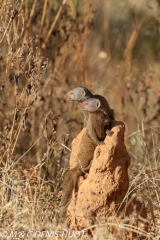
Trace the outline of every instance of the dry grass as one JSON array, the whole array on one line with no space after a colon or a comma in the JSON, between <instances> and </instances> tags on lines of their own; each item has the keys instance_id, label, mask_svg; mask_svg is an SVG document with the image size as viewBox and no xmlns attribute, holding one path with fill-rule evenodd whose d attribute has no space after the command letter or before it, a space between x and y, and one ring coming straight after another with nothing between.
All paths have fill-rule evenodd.
<instances>
[{"instance_id":1,"label":"dry grass","mask_svg":"<svg viewBox=\"0 0 160 240\"><path fill-rule=\"evenodd\" d=\"M60 188L63 171L67 167L70 152L67 147L82 127L82 117L74 104L65 104L63 96L68 90L78 85L84 85L89 88L95 93L103 94L108 100L115 111L117 119L125 121L126 125L126 143L132 159L130 170L130 186L135 189L147 206L151 229L148 238L155 240L160 238L160 191L159 187L160 175L160 127L159 123L160 115L159 66L157 62L159 58L159 8L157 3L151 1L149 6L145 1L140 5L134 5L134 1L123 2L111 1L104 6L101 1L62 1L62 4L57 1L9 1L3 0L0 5L0 138L0 203L1 207L0 214L0 230L10 231L15 230L19 231L40 230L62 230L67 228L58 224L58 218L60 199ZM111 236L106 237L107 233L104 225L91 226L94 239L111 239ZM104 9L110 14L106 19ZM131 228L121 223L119 227Z\"/></svg>"}]
</instances>

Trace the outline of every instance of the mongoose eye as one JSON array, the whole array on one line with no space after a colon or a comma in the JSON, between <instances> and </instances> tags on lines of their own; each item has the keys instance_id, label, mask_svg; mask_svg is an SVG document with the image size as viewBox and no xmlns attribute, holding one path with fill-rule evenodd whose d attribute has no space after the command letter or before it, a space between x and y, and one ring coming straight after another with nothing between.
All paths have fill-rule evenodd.
<instances>
[{"instance_id":1,"label":"mongoose eye","mask_svg":"<svg viewBox=\"0 0 160 240\"><path fill-rule=\"evenodd\" d=\"M88 106L88 103L84 103L83 107L84 106Z\"/></svg>"}]
</instances>

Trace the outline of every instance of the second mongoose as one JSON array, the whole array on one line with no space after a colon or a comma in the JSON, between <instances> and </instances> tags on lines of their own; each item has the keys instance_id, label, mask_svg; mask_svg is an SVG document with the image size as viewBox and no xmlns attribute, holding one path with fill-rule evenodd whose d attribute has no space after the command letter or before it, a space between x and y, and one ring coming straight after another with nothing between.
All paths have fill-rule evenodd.
<instances>
[{"instance_id":1,"label":"second mongoose","mask_svg":"<svg viewBox=\"0 0 160 240\"><path fill-rule=\"evenodd\" d=\"M77 155L78 161L78 163L76 167L67 171L64 176L63 184L62 185L63 193L61 202L61 206L66 207L70 200L71 200L72 192L75 187L76 190L77 186L77 181L80 176L84 175L85 171L90 169L90 163L93 158L93 156L96 145L104 144L104 140L106 135L106 132L110 137L113 133L110 129L110 119L108 115L105 110L105 108L103 104L103 96L101 101L101 97L100 95L99 99L93 98L89 98L79 104L80 109L88 113L88 118L86 124L86 133L82 137L80 149Z\"/></svg>"},{"instance_id":2,"label":"second mongoose","mask_svg":"<svg viewBox=\"0 0 160 240\"><path fill-rule=\"evenodd\" d=\"M105 139L106 135L112 136L113 132L111 129L111 120L108 114L105 110L105 108L102 100L95 98L88 98L88 99L79 104L79 108L83 111L87 112L88 114L88 118L86 126L88 136L94 141L96 145L99 145L104 144L103 140Z\"/></svg>"}]
</instances>

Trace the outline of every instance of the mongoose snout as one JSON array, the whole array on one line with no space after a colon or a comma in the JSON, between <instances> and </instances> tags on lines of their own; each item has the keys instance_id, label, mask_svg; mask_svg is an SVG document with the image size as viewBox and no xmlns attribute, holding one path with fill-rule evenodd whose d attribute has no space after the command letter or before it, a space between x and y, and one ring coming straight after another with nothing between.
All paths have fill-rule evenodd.
<instances>
[{"instance_id":1,"label":"mongoose snout","mask_svg":"<svg viewBox=\"0 0 160 240\"><path fill-rule=\"evenodd\" d=\"M79 104L78 107L83 111L95 112L96 111L100 108L101 104L100 100L95 98L88 98L88 99Z\"/></svg>"},{"instance_id":2,"label":"mongoose snout","mask_svg":"<svg viewBox=\"0 0 160 240\"><path fill-rule=\"evenodd\" d=\"M72 96L75 94L72 92L70 92L64 95L64 99L68 100L72 100ZM74 99L73 98L73 100L74 100Z\"/></svg>"},{"instance_id":3,"label":"mongoose snout","mask_svg":"<svg viewBox=\"0 0 160 240\"><path fill-rule=\"evenodd\" d=\"M89 104L85 102L86 103L82 103L78 104L78 108L82 108L89 105Z\"/></svg>"}]
</instances>

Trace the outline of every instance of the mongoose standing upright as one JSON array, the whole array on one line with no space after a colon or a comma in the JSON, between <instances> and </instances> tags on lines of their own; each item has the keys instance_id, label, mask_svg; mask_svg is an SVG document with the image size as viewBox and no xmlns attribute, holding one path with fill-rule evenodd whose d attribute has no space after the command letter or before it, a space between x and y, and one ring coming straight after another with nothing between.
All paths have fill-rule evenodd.
<instances>
[{"instance_id":1,"label":"mongoose standing upright","mask_svg":"<svg viewBox=\"0 0 160 240\"><path fill-rule=\"evenodd\" d=\"M113 133L109 129L110 118L109 115L114 119L114 114L113 110L109 107L108 103L105 98L99 95L92 95L89 90L83 87L78 87L66 93L65 98L68 99L77 101L81 103L80 109L86 113L85 117L86 119L86 133L82 137L80 152L79 150L77 157L78 159L78 163L76 167L67 171L64 176L63 185L62 183L63 193L61 202L61 206L64 207L63 213L64 213L67 205L71 199L73 189L76 187L79 176L84 175L85 171L89 170L90 166L90 163L93 158L93 156L96 145L104 144L103 140L105 139L106 133L106 129L108 129L108 135L111 135ZM83 103L85 103L84 105L83 107ZM94 97L97 96L97 98Z\"/></svg>"},{"instance_id":2,"label":"mongoose standing upright","mask_svg":"<svg viewBox=\"0 0 160 240\"><path fill-rule=\"evenodd\" d=\"M106 135L112 136L113 132L111 129L111 120L107 112L106 113L106 109L103 104L103 101L100 100L100 98L88 98L88 99L79 104L79 108L83 111L87 112L88 114L88 118L86 126L87 133L90 138L94 141L96 145L99 145L104 144L103 140L105 139Z\"/></svg>"}]
</instances>

